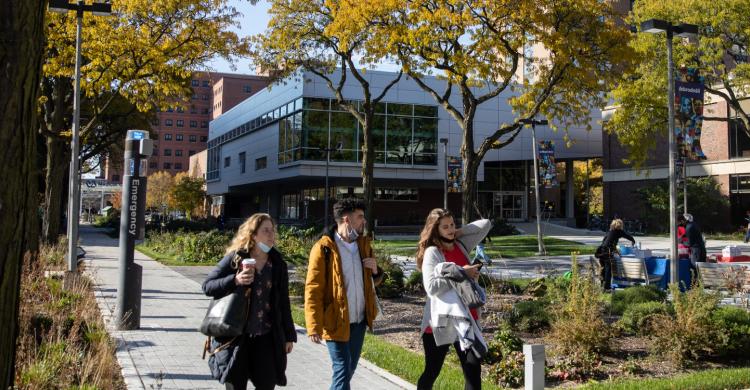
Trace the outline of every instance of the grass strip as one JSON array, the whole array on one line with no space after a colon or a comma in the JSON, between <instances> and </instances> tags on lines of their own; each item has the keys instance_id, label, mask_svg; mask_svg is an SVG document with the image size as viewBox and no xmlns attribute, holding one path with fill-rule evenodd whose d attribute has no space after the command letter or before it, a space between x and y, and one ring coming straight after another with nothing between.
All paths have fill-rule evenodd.
<instances>
[{"instance_id":1,"label":"grass strip","mask_svg":"<svg viewBox=\"0 0 750 390\"><path fill-rule=\"evenodd\" d=\"M657 390L666 389L695 390L714 390L737 389L745 389L750 387L750 368L737 368L733 369L717 369L678 375L673 377L653 379L622 379L592 384L582 387L582 389L591 390L638 390L642 389Z\"/></svg>"},{"instance_id":2,"label":"grass strip","mask_svg":"<svg viewBox=\"0 0 750 390\"><path fill-rule=\"evenodd\" d=\"M154 260L159 262L165 265L172 266L205 266L216 265L211 263L199 262L188 262L180 260L174 255L165 254L155 251L149 247L142 244L138 244L140 245L136 245L135 249Z\"/></svg>"},{"instance_id":3,"label":"grass strip","mask_svg":"<svg viewBox=\"0 0 750 390\"><path fill-rule=\"evenodd\" d=\"M362 353L362 357L377 366L411 383L416 383L424 368L424 359L422 355L388 342L373 334L366 333ZM450 390L463 388L464 384L463 374L460 368L450 364L446 361L437 380L434 385L433 390ZM303 309L299 305L292 303L292 316L295 323L301 326L305 324ZM501 389L485 378L482 384L482 389Z\"/></svg>"},{"instance_id":4,"label":"grass strip","mask_svg":"<svg viewBox=\"0 0 750 390\"><path fill-rule=\"evenodd\" d=\"M487 243L485 247L487 254L494 258L511 258L536 257L537 247L537 236L521 235L519 236L497 236L493 238L491 243ZM573 252L592 254L596 251L596 245L587 245L577 242L563 239L547 237L543 239L549 256L556 256L569 255ZM415 256L417 245L417 240L381 240L375 242L376 250L385 251L394 255Z\"/></svg>"}]
</instances>

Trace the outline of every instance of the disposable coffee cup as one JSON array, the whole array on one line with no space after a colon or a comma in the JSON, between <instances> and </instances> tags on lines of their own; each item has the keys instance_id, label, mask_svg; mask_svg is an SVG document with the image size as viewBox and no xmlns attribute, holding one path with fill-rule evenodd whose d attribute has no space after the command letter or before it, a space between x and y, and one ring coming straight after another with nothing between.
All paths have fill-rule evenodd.
<instances>
[{"instance_id":1,"label":"disposable coffee cup","mask_svg":"<svg viewBox=\"0 0 750 390\"><path fill-rule=\"evenodd\" d=\"M254 269L256 262L256 260L252 258L247 258L242 260L242 266L243 270Z\"/></svg>"}]
</instances>

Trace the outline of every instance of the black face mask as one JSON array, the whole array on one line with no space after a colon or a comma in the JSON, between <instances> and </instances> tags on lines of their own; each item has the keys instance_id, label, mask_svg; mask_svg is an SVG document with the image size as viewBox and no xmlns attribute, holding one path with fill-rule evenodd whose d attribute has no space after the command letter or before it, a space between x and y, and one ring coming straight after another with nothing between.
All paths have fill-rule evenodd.
<instances>
[{"instance_id":1,"label":"black face mask","mask_svg":"<svg viewBox=\"0 0 750 390\"><path fill-rule=\"evenodd\" d=\"M451 244L455 242L455 238L453 238L449 239L442 236L439 236L439 238L442 242L447 244Z\"/></svg>"}]
</instances>

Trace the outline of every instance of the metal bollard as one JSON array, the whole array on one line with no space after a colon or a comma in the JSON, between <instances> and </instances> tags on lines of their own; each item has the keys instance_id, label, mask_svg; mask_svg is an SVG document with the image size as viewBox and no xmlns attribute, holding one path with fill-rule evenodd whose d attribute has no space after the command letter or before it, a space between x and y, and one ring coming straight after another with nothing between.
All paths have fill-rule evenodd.
<instances>
[{"instance_id":1,"label":"metal bollard","mask_svg":"<svg viewBox=\"0 0 750 390\"><path fill-rule=\"evenodd\" d=\"M523 351L525 358L525 365L524 386L525 390L543 390L545 387L545 350L543 344L537 344L533 345L525 344L523 347Z\"/></svg>"}]
</instances>

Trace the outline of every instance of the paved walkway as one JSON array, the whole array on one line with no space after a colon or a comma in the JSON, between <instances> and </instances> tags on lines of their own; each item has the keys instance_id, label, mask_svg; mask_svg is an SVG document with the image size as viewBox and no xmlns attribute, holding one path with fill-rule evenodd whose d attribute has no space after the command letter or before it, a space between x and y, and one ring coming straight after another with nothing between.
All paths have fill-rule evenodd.
<instances>
[{"instance_id":1,"label":"paved walkway","mask_svg":"<svg viewBox=\"0 0 750 390\"><path fill-rule=\"evenodd\" d=\"M110 238L90 227L81 226L81 242L87 253L86 259L87 271L95 281L95 294L109 331L118 344L117 355L128 389L224 389L222 385L212 379L206 361L201 359L205 337L196 330L208 307L209 300L201 291L200 283L137 252L134 257L143 268L141 329L132 331L118 331L111 327L116 300L119 269L117 240ZM310 342L305 336L304 329L298 328L298 341L289 357L287 372L288 389L327 389L330 384L331 366L326 347ZM411 389L413 386L365 361L361 360L352 382L352 389ZM197 270L191 277L198 280L201 270Z\"/></svg>"}]
</instances>

